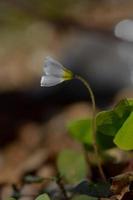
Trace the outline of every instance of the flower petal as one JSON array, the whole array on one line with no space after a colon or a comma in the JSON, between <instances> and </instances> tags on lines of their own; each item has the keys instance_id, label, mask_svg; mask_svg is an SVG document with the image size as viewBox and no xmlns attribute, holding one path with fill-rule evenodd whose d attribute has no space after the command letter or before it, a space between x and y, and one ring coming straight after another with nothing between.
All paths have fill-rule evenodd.
<instances>
[{"instance_id":1,"label":"flower petal","mask_svg":"<svg viewBox=\"0 0 133 200\"><path fill-rule=\"evenodd\" d=\"M43 86L47 87L54 86L64 81L64 79L59 77L51 76L47 75L43 75L45 76L42 76L41 80L41 84L42 88Z\"/></svg>"},{"instance_id":2,"label":"flower petal","mask_svg":"<svg viewBox=\"0 0 133 200\"><path fill-rule=\"evenodd\" d=\"M59 77L63 77L64 73L64 68L59 62L52 58L48 56L48 58L47 56L44 62L44 73L47 75L54 75Z\"/></svg>"}]
</instances>

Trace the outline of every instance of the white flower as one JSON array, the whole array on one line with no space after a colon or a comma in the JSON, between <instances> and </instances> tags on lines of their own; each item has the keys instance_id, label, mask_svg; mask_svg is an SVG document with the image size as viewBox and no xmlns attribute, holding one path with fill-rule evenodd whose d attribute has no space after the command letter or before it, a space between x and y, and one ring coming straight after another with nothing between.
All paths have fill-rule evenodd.
<instances>
[{"instance_id":1,"label":"white flower","mask_svg":"<svg viewBox=\"0 0 133 200\"><path fill-rule=\"evenodd\" d=\"M43 67L44 73L44 74L41 79L41 86L49 87L52 86L56 85L64 81L69 80L73 78L73 73L67 69L62 66L59 62L50 57L46 57L44 64L44 69Z\"/></svg>"}]
</instances>

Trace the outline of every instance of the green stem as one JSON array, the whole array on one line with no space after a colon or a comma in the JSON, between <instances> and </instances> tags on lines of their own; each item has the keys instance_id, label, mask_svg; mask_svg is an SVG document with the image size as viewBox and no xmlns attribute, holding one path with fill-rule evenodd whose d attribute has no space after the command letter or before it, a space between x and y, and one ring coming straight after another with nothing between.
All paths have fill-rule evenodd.
<instances>
[{"instance_id":1,"label":"green stem","mask_svg":"<svg viewBox=\"0 0 133 200\"><path fill-rule=\"evenodd\" d=\"M81 81L87 89L90 95L92 103L92 107L93 111L92 116L92 129L93 133L92 131L93 141L93 148L96 156L98 169L99 169L99 174L100 172L101 177L104 181L106 180L105 175L103 171L99 157L99 153L97 144L96 139L96 107L95 98L92 90L89 84L85 79L78 75L75 75L75 78Z\"/></svg>"}]
</instances>

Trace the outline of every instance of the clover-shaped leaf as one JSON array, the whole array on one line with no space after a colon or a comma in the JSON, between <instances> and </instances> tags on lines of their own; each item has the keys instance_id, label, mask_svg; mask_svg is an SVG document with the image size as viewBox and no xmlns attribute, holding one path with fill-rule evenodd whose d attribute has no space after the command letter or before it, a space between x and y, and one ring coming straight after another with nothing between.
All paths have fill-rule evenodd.
<instances>
[{"instance_id":1,"label":"clover-shaped leaf","mask_svg":"<svg viewBox=\"0 0 133 200\"><path fill-rule=\"evenodd\" d=\"M83 154L79 152L73 150L69 150L68 149L64 150L59 154L57 162L57 166L60 173L68 183L75 183L86 177L87 173L87 167L85 159Z\"/></svg>"},{"instance_id":2,"label":"clover-shaped leaf","mask_svg":"<svg viewBox=\"0 0 133 200\"><path fill-rule=\"evenodd\" d=\"M96 118L97 124L97 134L100 140L100 137L105 137L102 135L110 136L110 143L111 141L113 142L120 148L125 150L129 150L133 149L133 100L131 99L124 99L126 100L121 100L112 110L108 111L100 112L97 116L97 120Z\"/></svg>"},{"instance_id":3,"label":"clover-shaped leaf","mask_svg":"<svg viewBox=\"0 0 133 200\"><path fill-rule=\"evenodd\" d=\"M133 115L132 117L133 109L133 99L124 99L119 102L114 108L108 111L103 111L98 113L96 117L96 130L97 142L101 148L102 149L106 149L114 147L115 143L119 148L126 150L130 150L133 149ZM92 133L91 120L89 119L83 119L85 120L80 120L69 123L68 130L69 128L70 135L84 144L92 144Z\"/></svg>"},{"instance_id":4,"label":"clover-shaped leaf","mask_svg":"<svg viewBox=\"0 0 133 200\"><path fill-rule=\"evenodd\" d=\"M123 99L125 100L122 100L112 109L108 111L103 111L98 114L96 119L97 127L97 131L101 133L106 135L115 136L115 135L129 116L133 109L132 106L127 99Z\"/></svg>"},{"instance_id":5,"label":"clover-shaped leaf","mask_svg":"<svg viewBox=\"0 0 133 200\"><path fill-rule=\"evenodd\" d=\"M114 142L118 147L123 149L124 150L132 150L133 148L133 112L132 112L123 125L119 130L116 135L114 139Z\"/></svg>"}]
</instances>

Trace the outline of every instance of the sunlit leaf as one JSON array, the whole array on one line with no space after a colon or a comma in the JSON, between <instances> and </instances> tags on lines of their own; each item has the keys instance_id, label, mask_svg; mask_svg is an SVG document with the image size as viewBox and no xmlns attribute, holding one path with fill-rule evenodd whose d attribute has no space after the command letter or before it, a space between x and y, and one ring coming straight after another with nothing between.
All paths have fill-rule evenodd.
<instances>
[{"instance_id":1,"label":"sunlit leaf","mask_svg":"<svg viewBox=\"0 0 133 200\"><path fill-rule=\"evenodd\" d=\"M133 150L133 112L132 112L123 125L119 130L114 139L114 143L120 148L124 150Z\"/></svg>"},{"instance_id":2,"label":"sunlit leaf","mask_svg":"<svg viewBox=\"0 0 133 200\"><path fill-rule=\"evenodd\" d=\"M80 180L85 178L87 174L87 167L86 162L82 153L72 150L64 150L59 154L57 162L57 166L60 173L68 183L72 183L79 182Z\"/></svg>"}]
</instances>

